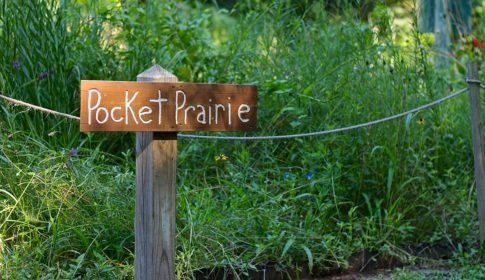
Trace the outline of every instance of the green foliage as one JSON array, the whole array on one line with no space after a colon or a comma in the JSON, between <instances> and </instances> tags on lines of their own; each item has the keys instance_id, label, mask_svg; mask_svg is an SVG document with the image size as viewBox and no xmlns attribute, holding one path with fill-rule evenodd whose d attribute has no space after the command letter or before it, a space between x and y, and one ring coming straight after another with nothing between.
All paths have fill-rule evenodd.
<instances>
[{"instance_id":1,"label":"green foliage","mask_svg":"<svg viewBox=\"0 0 485 280\"><path fill-rule=\"evenodd\" d=\"M134 206L133 171L130 165L113 165L115 158L98 150L82 149L78 152L64 150L51 150L44 141L32 138L27 133L19 132L11 135L1 134L0 204L2 221L1 243L0 252L2 256L2 277L47 279L56 278L73 278L81 275L87 279L103 275L106 279L122 273L129 275L131 270L123 272L132 258L131 251L126 249L131 246L133 235L131 223L125 222L134 218ZM112 259L124 259L116 264Z\"/></svg>"},{"instance_id":2,"label":"green foliage","mask_svg":"<svg viewBox=\"0 0 485 280\"><path fill-rule=\"evenodd\" d=\"M91 0L70 2L53 0L15 1L0 0L0 40L5 47L0 53L0 91L7 95L60 111L77 114L79 79L131 80L155 62L175 73L181 81L256 84L259 92L258 133L267 135L298 133L336 128L383 117L415 107L464 86L461 75L434 69L428 38L413 30L409 37L413 41L405 46L395 44L389 8L378 4L369 23L354 20L355 11L344 5L338 16L333 16L318 2L304 6L303 12L288 1L273 1L257 9L247 6L247 14L233 13L196 2ZM454 247L469 248L476 240L476 208L472 186L472 168L466 97L460 97L432 109L375 127L316 138L247 142L180 140L178 161L177 250L177 274L179 278L195 278L198 272L223 267L230 273L243 276L269 262L277 263L280 270L310 270L316 274L326 269L347 268L353 253L366 249L380 255L395 256L407 261L414 259L402 249L410 245L447 243ZM128 134L80 134L76 123L2 104L0 110L0 269L3 278L36 278L129 279L133 277L134 157L132 136ZM215 162L214 157L223 152L229 160ZM76 155L70 155L70 148L79 148Z\"/></svg>"}]
</instances>

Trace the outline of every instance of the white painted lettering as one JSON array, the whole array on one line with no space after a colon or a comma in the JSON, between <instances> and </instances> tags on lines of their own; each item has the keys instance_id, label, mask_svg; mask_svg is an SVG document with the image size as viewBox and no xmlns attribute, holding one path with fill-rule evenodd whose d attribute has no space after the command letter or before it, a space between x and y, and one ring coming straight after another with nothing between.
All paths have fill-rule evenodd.
<instances>
[{"instance_id":1,"label":"white painted lettering","mask_svg":"<svg viewBox=\"0 0 485 280\"><path fill-rule=\"evenodd\" d=\"M185 109L185 113L184 124L187 124L187 119L188 111L190 110L195 111L195 107L193 106L189 106Z\"/></svg>"},{"instance_id":2,"label":"white painted lettering","mask_svg":"<svg viewBox=\"0 0 485 280\"><path fill-rule=\"evenodd\" d=\"M199 114L197 116L197 120L199 123L206 124L206 120L205 107L201 105L196 105L198 106L196 107L201 109Z\"/></svg>"},{"instance_id":3,"label":"white painted lettering","mask_svg":"<svg viewBox=\"0 0 485 280\"><path fill-rule=\"evenodd\" d=\"M159 104L159 108L158 112L159 112L158 122L159 126L162 122L162 103L164 102L168 102L168 99L164 98L161 98L161 92L162 91L158 90L158 99L151 99L148 101L152 102L157 103Z\"/></svg>"},{"instance_id":4,"label":"white painted lettering","mask_svg":"<svg viewBox=\"0 0 485 280\"><path fill-rule=\"evenodd\" d=\"M177 90L176 93L175 102L176 102L175 119L176 125L178 125L178 114L179 110L180 110L185 106L186 100L186 96L184 92L180 90ZM179 106L179 94L182 94L183 98L183 102L182 105Z\"/></svg>"},{"instance_id":5,"label":"white painted lettering","mask_svg":"<svg viewBox=\"0 0 485 280\"><path fill-rule=\"evenodd\" d=\"M218 124L218 114L219 108L222 108L223 111L225 111L225 106L222 104L215 104L215 123Z\"/></svg>"},{"instance_id":6,"label":"white painted lettering","mask_svg":"<svg viewBox=\"0 0 485 280\"><path fill-rule=\"evenodd\" d=\"M129 110L136 124L138 124L135 113L131 107L131 103L135 100L139 92L135 92L131 100L128 100L128 91L125 91L125 124L128 124L128 119L129 121L128 114Z\"/></svg>"},{"instance_id":7,"label":"white painted lettering","mask_svg":"<svg viewBox=\"0 0 485 280\"><path fill-rule=\"evenodd\" d=\"M131 129L138 125L145 129L153 130L158 129L164 129L169 126L173 129L187 130L192 128L199 129L218 130L222 127L227 128L234 124L250 123L253 114L251 105L238 103L233 106L231 97L224 95L219 96L212 92L206 96L196 96L196 92L187 92L182 89L174 90L162 93L162 89L158 89L158 95L154 92L142 92L131 89L124 90L124 96L119 96L110 100L111 92L105 93L96 88L92 88L87 91L87 108L83 108L83 112L87 115L86 120L89 126L98 124L106 126L113 125L117 128L120 124L130 126L126 129ZM222 125L218 129L210 127ZM184 128L183 125L192 125L188 128Z\"/></svg>"},{"instance_id":8,"label":"white painted lettering","mask_svg":"<svg viewBox=\"0 0 485 280\"><path fill-rule=\"evenodd\" d=\"M91 111L93 111L98 108L101 102L101 93L96 89L89 89L88 92L88 125L91 125L92 123ZM92 95L94 92L98 96L97 103L96 103L93 108L91 101L92 101Z\"/></svg>"},{"instance_id":9,"label":"white painted lettering","mask_svg":"<svg viewBox=\"0 0 485 280\"><path fill-rule=\"evenodd\" d=\"M152 119L146 120L144 120L142 116L144 115L148 115L152 113L153 112L151 108L147 106L142 106L144 107L140 108L139 113L138 111L139 118L143 124L147 124L152 122Z\"/></svg>"},{"instance_id":10,"label":"white painted lettering","mask_svg":"<svg viewBox=\"0 0 485 280\"><path fill-rule=\"evenodd\" d=\"M209 125L213 124L212 123L212 108L209 104L208 109L208 115Z\"/></svg>"},{"instance_id":11,"label":"white painted lettering","mask_svg":"<svg viewBox=\"0 0 485 280\"><path fill-rule=\"evenodd\" d=\"M229 101L228 106L228 124L230 127L232 119L231 117L231 113L232 109L231 110L231 105L230 101ZM228 97L228 101L229 100L231 100L231 97Z\"/></svg>"},{"instance_id":12,"label":"white painted lettering","mask_svg":"<svg viewBox=\"0 0 485 280\"><path fill-rule=\"evenodd\" d=\"M109 114L108 110L104 107L101 107L97 109L96 114L96 119L97 123L102 124L106 123L107 122L109 118ZM100 112L104 112L105 116L106 117L102 120L99 119L99 114Z\"/></svg>"},{"instance_id":13,"label":"white painted lettering","mask_svg":"<svg viewBox=\"0 0 485 280\"><path fill-rule=\"evenodd\" d=\"M111 119L115 122L122 122L124 118L125 117L121 117L117 119L116 117L115 119L115 111L121 110L121 107L120 106L116 106L111 109Z\"/></svg>"},{"instance_id":14,"label":"white painted lettering","mask_svg":"<svg viewBox=\"0 0 485 280\"><path fill-rule=\"evenodd\" d=\"M243 119L242 114L248 113L250 111L250 107L249 106L245 104L241 104L239 107L238 112L238 116L241 122L249 122L249 120L248 118L244 118Z\"/></svg>"}]
</instances>

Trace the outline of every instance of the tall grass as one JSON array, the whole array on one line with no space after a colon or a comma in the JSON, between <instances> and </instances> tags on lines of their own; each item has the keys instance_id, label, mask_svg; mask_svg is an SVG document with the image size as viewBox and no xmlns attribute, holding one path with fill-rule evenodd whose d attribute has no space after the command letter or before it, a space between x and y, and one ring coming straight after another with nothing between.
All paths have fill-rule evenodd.
<instances>
[{"instance_id":1,"label":"tall grass","mask_svg":"<svg viewBox=\"0 0 485 280\"><path fill-rule=\"evenodd\" d=\"M78 113L78 87L80 79L129 80L154 63L158 63L175 73L181 81L250 83L259 86L258 135L297 133L340 127L390 115L420 105L464 86L457 73L433 69L433 57L415 29L408 36L408 47L395 42L388 8L381 7L369 23L355 21L355 11L349 8L337 15L329 13L318 3L296 9L286 1L277 1L242 15L196 3L154 2L140 6L137 1L86 1L80 4L61 1L0 1L0 40L5 47L0 54L0 92L63 112ZM192 279L198 272L224 267L228 273L243 276L265 264L274 263L281 269L309 269L316 273L332 268L345 268L354 253L366 250L382 255L396 255L408 261L413 258L402 249L419 244L448 244L454 248L468 247L475 242L476 223L466 98L460 97L427 111L375 127L316 138L246 142L181 140L178 154L177 257L177 276ZM0 247L2 276L6 278L133 278L133 228L134 190L133 136L129 134L79 134L76 123L0 104ZM221 153L228 155L228 161L215 161L213 157ZM70 148L80 148L77 155L69 155ZM47 78L38 78L43 71L49 71Z\"/></svg>"}]
</instances>

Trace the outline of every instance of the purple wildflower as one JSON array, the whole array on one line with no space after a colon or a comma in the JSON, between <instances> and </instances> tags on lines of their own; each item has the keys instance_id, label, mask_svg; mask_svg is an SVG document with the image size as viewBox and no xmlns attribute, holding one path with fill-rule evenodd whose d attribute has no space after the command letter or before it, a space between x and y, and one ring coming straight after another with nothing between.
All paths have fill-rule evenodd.
<instances>
[{"instance_id":1,"label":"purple wildflower","mask_svg":"<svg viewBox=\"0 0 485 280\"><path fill-rule=\"evenodd\" d=\"M76 156L78 153L78 149L76 148L74 148L70 150L69 153L70 156Z\"/></svg>"},{"instance_id":2,"label":"purple wildflower","mask_svg":"<svg viewBox=\"0 0 485 280\"><path fill-rule=\"evenodd\" d=\"M177 9L181 9L182 7L182 3L179 2L175 4L175 5Z\"/></svg>"},{"instance_id":3,"label":"purple wildflower","mask_svg":"<svg viewBox=\"0 0 485 280\"><path fill-rule=\"evenodd\" d=\"M49 74L49 73L48 71L44 71L40 73L37 78L39 80L45 79Z\"/></svg>"},{"instance_id":4,"label":"purple wildflower","mask_svg":"<svg viewBox=\"0 0 485 280\"><path fill-rule=\"evenodd\" d=\"M16 60L14 60L13 63L13 67L15 70L19 70L21 67L20 61Z\"/></svg>"},{"instance_id":5,"label":"purple wildflower","mask_svg":"<svg viewBox=\"0 0 485 280\"><path fill-rule=\"evenodd\" d=\"M306 175L306 179L309 180L315 175L312 173L307 173Z\"/></svg>"}]
</instances>

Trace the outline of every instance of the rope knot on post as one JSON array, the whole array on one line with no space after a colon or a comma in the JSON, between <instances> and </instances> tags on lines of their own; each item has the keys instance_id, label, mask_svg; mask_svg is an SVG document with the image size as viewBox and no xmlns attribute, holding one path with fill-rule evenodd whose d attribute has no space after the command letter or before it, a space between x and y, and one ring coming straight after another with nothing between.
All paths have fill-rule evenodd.
<instances>
[{"instance_id":1,"label":"rope knot on post","mask_svg":"<svg viewBox=\"0 0 485 280\"><path fill-rule=\"evenodd\" d=\"M481 81L477 79L467 78L466 77L466 82L470 84L470 83L479 84L480 86L481 82Z\"/></svg>"}]
</instances>

